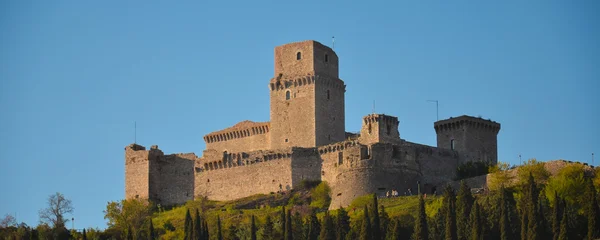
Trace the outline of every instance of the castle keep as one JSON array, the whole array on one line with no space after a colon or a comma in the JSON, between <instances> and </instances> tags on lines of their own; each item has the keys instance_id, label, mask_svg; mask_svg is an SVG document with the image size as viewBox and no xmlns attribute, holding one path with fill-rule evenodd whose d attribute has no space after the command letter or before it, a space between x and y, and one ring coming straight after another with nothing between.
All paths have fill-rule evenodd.
<instances>
[{"instance_id":1,"label":"castle keep","mask_svg":"<svg viewBox=\"0 0 600 240\"><path fill-rule=\"evenodd\" d=\"M200 158L193 153L165 155L155 144L148 149L134 143L125 148L125 198L145 198L165 205L180 204L199 196L204 196L214 200L230 200L257 194L267 194L296 187L304 180L319 180L328 182L332 190L332 209L348 205L356 197L375 192L380 196L393 189L403 192L409 188L416 189L419 180L423 191L431 192L452 179L459 164L471 161L484 161L497 164L497 135L500 129L500 123L468 116L462 116L434 122L434 128L437 135L437 148L410 142L401 138L398 130L399 122L398 117L379 114L371 114L363 117L359 135L345 131L345 84L339 77L339 58L332 49L315 41L303 41L275 47L274 77L268 83L270 98L270 122L243 121L231 127L204 135L206 147Z\"/></svg>"}]
</instances>

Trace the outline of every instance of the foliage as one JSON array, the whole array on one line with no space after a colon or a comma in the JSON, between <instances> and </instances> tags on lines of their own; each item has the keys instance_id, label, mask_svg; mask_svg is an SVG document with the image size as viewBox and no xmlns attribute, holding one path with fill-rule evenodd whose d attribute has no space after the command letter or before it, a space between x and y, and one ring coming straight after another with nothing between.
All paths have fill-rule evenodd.
<instances>
[{"instance_id":1,"label":"foliage","mask_svg":"<svg viewBox=\"0 0 600 240\"><path fill-rule=\"evenodd\" d=\"M597 239L600 235L600 210L598 206L597 193L595 188L591 180L587 180L587 189L586 194L587 198L586 201L585 210L587 218L588 226L587 224L588 229L587 234L587 239L591 240L592 239Z\"/></svg>"},{"instance_id":2,"label":"foliage","mask_svg":"<svg viewBox=\"0 0 600 240\"><path fill-rule=\"evenodd\" d=\"M372 215L371 224L371 228L372 238L376 240L381 240L381 232L380 228L381 226L378 209L379 205L377 200L377 196L374 192L372 195L372 210L371 217Z\"/></svg>"},{"instance_id":3,"label":"foliage","mask_svg":"<svg viewBox=\"0 0 600 240\"><path fill-rule=\"evenodd\" d=\"M530 159L517 169L517 177L518 185L522 185L527 183L530 173L535 180L536 184L544 184L550 178L550 174L544 166L544 162L537 161L536 159Z\"/></svg>"},{"instance_id":4,"label":"foliage","mask_svg":"<svg viewBox=\"0 0 600 240\"><path fill-rule=\"evenodd\" d=\"M363 240L370 240L372 236L372 231L371 220L369 216L369 211L367 206L365 204L363 212L363 218L362 225L360 233L360 239Z\"/></svg>"},{"instance_id":5,"label":"foliage","mask_svg":"<svg viewBox=\"0 0 600 240\"><path fill-rule=\"evenodd\" d=\"M71 200L68 199L62 194L58 192L53 194L48 197L48 207L39 211L40 222L46 223L56 228L64 227L69 220L68 218L65 218L65 214L73 213L74 208L73 208Z\"/></svg>"},{"instance_id":6,"label":"foliage","mask_svg":"<svg viewBox=\"0 0 600 240\"><path fill-rule=\"evenodd\" d=\"M119 202L109 202L104 213L105 214L104 219L107 219L109 228L114 228L120 231L124 234L131 228L132 233L129 235L137 240L141 230L144 229L144 225L149 222L151 214L151 206L148 201L139 199L129 199L127 200L123 200Z\"/></svg>"},{"instance_id":7,"label":"foliage","mask_svg":"<svg viewBox=\"0 0 600 240\"><path fill-rule=\"evenodd\" d=\"M350 230L350 219L348 215L348 214L344 208L340 208L337 212L336 219L336 240L342 240L346 239L346 236Z\"/></svg>"},{"instance_id":8,"label":"foliage","mask_svg":"<svg viewBox=\"0 0 600 240\"><path fill-rule=\"evenodd\" d=\"M328 182L320 182L315 188L311 190L311 196L312 200L310 206L316 208L322 209L326 209L330 204L331 200L330 193L331 195L331 190L327 183Z\"/></svg>"},{"instance_id":9,"label":"foliage","mask_svg":"<svg viewBox=\"0 0 600 240\"><path fill-rule=\"evenodd\" d=\"M419 195L419 208L416 221L415 221L413 237L414 240L427 240L428 238L428 228L426 216L425 211L425 203L423 197L423 195ZM396 234L399 234L400 229L396 229ZM400 228L400 226L396 226L396 228Z\"/></svg>"},{"instance_id":10,"label":"foliage","mask_svg":"<svg viewBox=\"0 0 600 240\"><path fill-rule=\"evenodd\" d=\"M335 240L336 237L335 232L334 224L332 219L328 212L326 212L324 217L322 221L322 225L320 231L319 239L322 240Z\"/></svg>"},{"instance_id":11,"label":"foliage","mask_svg":"<svg viewBox=\"0 0 600 240\"><path fill-rule=\"evenodd\" d=\"M548 199L554 204L554 199L557 194L565 200L570 205L584 204L584 198L583 198L586 187L584 173L584 166L580 164L571 164L561 169L557 174L548 180L545 189L545 194Z\"/></svg>"},{"instance_id":12,"label":"foliage","mask_svg":"<svg viewBox=\"0 0 600 240\"><path fill-rule=\"evenodd\" d=\"M490 163L485 162L481 161L468 161L470 162L463 163L458 166L456 170L456 175L455 180L460 180L473 177L484 175L488 173L489 173Z\"/></svg>"},{"instance_id":13,"label":"foliage","mask_svg":"<svg viewBox=\"0 0 600 240\"><path fill-rule=\"evenodd\" d=\"M470 189L464 181L461 181L459 191L457 195L456 204L456 213L457 235L457 239L462 240L468 240L468 227L470 211L473 205L474 199L471 193Z\"/></svg>"},{"instance_id":14,"label":"foliage","mask_svg":"<svg viewBox=\"0 0 600 240\"><path fill-rule=\"evenodd\" d=\"M512 169L509 163L502 162L498 162L498 164L489 168L489 172L490 174L488 180L488 187L491 191L495 191L499 190L502 186L507 186L507 184L511 183L513 179L513 176L508 170Z\"/></svg>"}]
</instances>

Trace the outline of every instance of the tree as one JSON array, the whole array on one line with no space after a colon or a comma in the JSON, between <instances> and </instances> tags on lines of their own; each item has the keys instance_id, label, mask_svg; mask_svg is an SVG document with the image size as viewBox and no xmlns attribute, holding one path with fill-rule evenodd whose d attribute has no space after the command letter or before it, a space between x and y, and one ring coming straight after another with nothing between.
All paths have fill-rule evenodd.
<instances>
[{"instance_id":1,"label":"tree","mask_svg":"<svg viewBox=\"0 0 600 240\"><path fill-rule=\"evenodd\" d=\"M464 240L468 239L468 221L470 213L474 200L472 195L470 189L464 181L461 181L459 191L457 196L456 205L456 213L457 235L458 240Z\"/></svg>"},{"instance_id":2,"label":"tree","mask_svg":"<svg viewBox=\"0 0 600 240\"><path fill-rule=\"evenodd\" d=\"M82 234L82 240L87 240L87 237L86 230L84 227Z\"/></svg>"},{"instance_id":3,"label":"tree","mask_svg":"<svg viewBox=\"0 0 600 240\"><path fill-rule=\"evenodd\" d=\"M272 220L270 215L267 215L266 218L264 226L263 224L262 239L265 240L269 240L274 239L274 229Z\"/></svg>"},{"instance_id":4,"label":"tree","mask_svg":"<svg viewBox=\"0 0 600 240\"><path fill-rule=\"evenodd\" d=\"M560 207L560 201L561 203L560 197L559 197L557 192L555 190L554 202L554 206L552 214L552 230L553 240L557 240L559 238L561 225L561 221L560 216L561 218Z\"/></svg>"},{"instance_id":5,"label":"tree","mask_svg":"<svg viewBox=\"0 0 600 240\"><path fill-rule=\"evenodd\" d=\"M471 231L471 240L478 240L483 239L482 232L482 225L481 218L479 210L479 206L476 202L475 204L473 204L472 210L470 214Z\"/></svg>"},{"instance_id":6,"label":"tree","mask_svg":"<svg viewBox=\"0 0 600 240\"><path fill-rule=\"evenodd\" d=\"M251 240L257 240L257 236L256 233L257 229L256 227L255 218L253 214L251 217L251 226L250 230L251 234Z\"/></svg>"},{"instance_id":7,"label":"tree","mask_svg":"<svg viewBox=\"0 0 600 240\"><path fill-rule=\"evenodd\" d=\"M500 190L501 198L501 203L500 209L501 207L500 220L499 224L500 226L500 239L503 240L508 240L512 239L512 229L510 223L510 219L509 217L510 213L509 209L510 207L510 203L508 202L507 195L508 194L503 185Z\"/></svg>"},{"instance_id":8,"label":"tree","mask_svg":"<svg viewBox=\"0 0 600 240\"><path fill-rule=\"evenodd\" d=\"M364 214L363 221L360 234L360 240L371 240L372 238L372 232L371 228L372 228L370 220L368 207L365 204L364 209Z\"/></svg>"},{"instance_id":9,"label":"tree","mask_svg":"<svg viewBox=\"0 0 600 240\"><path fill-rule=\"evenodd\" d=\"M189 209L187 209L185 217L184 228L184 239L187 240L192 240L193 236L193 224Z\"/></svg>"},{"instance_id":10,"label":"tree","mask_svg":"<svg viewBox=\"0 0 600 240\"><path fill-rule=\"evenodd\" d=\"M287 210L287 212L285 216L285 232L284 230L285 236L285 240L293 240L293 233L291 215L291 210Z\"/></svg>"},{"instance_id":11,"label":"tree","mask_svg":"<svg viewBox=\"0 0 600 240\"><path fill-rule=\"evenodd\" d=\"M237 229L235 224L231 223L228 228L227 235L227 239L229 239L233 240L237 239L237 234L236 236Z\"/></svg>"},{"instance_id":12,"label":"tree","mask_svg":"<svg viewBox=\"0 0 600 240\"><path fill-rule=\"evenodd\" d=\"M304 226L302 218L299 212L297 210L292 217L292 231L293 239L296 240L304 240L306 239L304 231Z\"/></svg>"},{"instance_id":13,"label":"tree","mask_svg":"<svg viewBox=\"0 0 600 240\"><path fill-rule=\"evenodd\" d=\"M566 208L565 206L565 210L563 212L562 219L560 225L560 231L559 235L557 239L560 240L568 240L569 236L568 225L568 218Z\"/></svg>"},{"instance_id":14,"label":"tree","mask_svg":"<svg viewBox=\"0 0 600 240\"><path fill-rule=\"evenodd\" d=\"M0 228L5 228L17 226L17 222L15 217L9 214L6 214L4 218L0 221Z\"/></svg>"},{"instance_id":15,"label":"tree","mask_svg":"<svg viewBox=\"0 0 600 240\"><path fill-rule=\"evenodd\" d=\"M457 240L456 231L456 221L455 200L455 196L454 191L450 185L447 185L445 190L444 197L446 211L445 224L445 240Z\"/></svg>"},{"instance_id":16,"label":"tree","mask_svg":"<svg viewBox=\"0 0 600 240\"><path fill-rule=\"evenodd\" d=\"M128 240L132 240L134 239L133 234L134 236L131 226L129 226L128 229L127 233L126 231L126 235L125 239Z\"/></svg>"},{"instance_id":17,"label":"tree","mask_svg":"<svg viewBox=\"0 0 600 240\"><path fill-rule=\"evenodd\" d=\"M203 222L203 226L202 228L204 233L203 236L204 240L206 240L210 239L208 224L207 223L205 219Z\"/></svg>"},{"instance_id":18,"label":"tree","mask_svg":"<svg viewBox=\"0 0 600 240\"><path fill-rule=\"evenodd\" d=\"M322 225L320 231L320 235L319 239L322 240L335 240L336 236L333 221L331 217L327 211L322 221Z\"/></svg>"},{"instance_id":19,"label":"tree","mask_svg":"<svg viewBox=\"0 0 600 240\"><path fill-rule=\"evenodd\" d=\"M589 178L587 181L587 199L585 208L588 222L587 240L591 240L600 237L600 210L598 206L597 193L592 181Z\"/></svg>"},{"instance_id":20,"label":"tree","mask_svg":"<svg viewBox=\"0 0 600 240\"><path fill-rule=\"evenodd\" d=\"M491 168L489 170L490 174L488 178L488 187L491 191L495 191L498 190L505 185L511 183L513 179L513 175L509 173L509 171L511 167L509 163L502 162L498 162L497 166L489 167Z\"/></svg>"},{"instance_id":21,"label":"tree","mask_svg":"<svg viewBox=\"0 0 600 240\"><path fill-rule=\"evenodd\" d=\"M283 206L280 215L280 227L281 237L285 238L286 234L286 216L287 218L285 206Z\"/></svg>"},{"instance_id":22,"label":"tree","mask_svg":"<svg viewBox=\"0 0 600 240\"><path fill-rule=\"evenodd\" d=\"M347 235L350 230L350 219L347 212L346 212L344 208L340 208L337 212L336 223L336 240L345 240Z\"/></svg>"},{"instance_id":23,"label":"tree","mask_svg":"<svg viewBox=\"0 0 600 240\"><path fill-rule=\"evenodd\" d=\"M425 210L425 205L424 200L422 195L420 193L419 198L419 204L417 217L414 228L413 237L414 240L427 240L429 236L428 235L428 231L427 216ZM400 224L399 220L396 224L398 225ZM394 228L398 228L401 226L397 226Z\"/></svg>"},{"instance_id":24,"label":"tree","mask_svg":"<svg viewBox=\"0 0 600 240\"><path fill-rule=\"evenodd\" d=\"M66 219L64 215L73 213L74 208L73 208L71 200L68 199L62 194L58 192L54 194L49 196L48 201L48 207L39 211L39 216L41 221L50 225L54 227L54 228L65 227L65 225L69 220L67 217Z\"/></svg>"},{"instance_id":25,"label":"tree","mask_svg":"<svg viewBox=\"0 0 600 240\"><path fill-rule=\"evenodd\" d=\"M312 240L317 240L319 237L320 231L321 231L319 222L315 211L312 211L310 215L308 220L309 228L307 239Z\"/></svg>"},{"instance_id":26,"label":"tree","mask_svg":"<svg viewBox=\"0 0 600 240\"><path fill-rule=\"evenodd\" d=\"M156 235L155 230L153 226L153 222L150 220L149 222L148 237L149 240L154 240L156 239Z\"/></svg>"},{"instance_id":27,"label":"tree","mask_svg":"<svg viewBox=\"0 0 600 240\"><path fill-rule=\"evenodd\" d=\"M222 230L221 225L220 217L218 215L217 218L217 240L223 240Z\"/></svg>"},{"instance_id":28,"label":"tree","mask_svg":"<svg viewBox=\"0 0 600 240\"><path fill-rule=\"evenodd\" d=\"M526 240L528 235L528 221L529 223L527 206L528 205L524 204L522 205L521 214L521 233L520 231L521 240Z\"/></svg>"},{"instance_id":29,"label":"tree","mask_svg":"<svg viewBox=\"0 0 600 240\"><path fill-rule=\"evenodd\" d=\"M385 210L385 206L384 208L383 204L379 210L380 227L381 239L385 240L387 238L389 225L390 225L390 220L389 216Z\"/></svg>"},{"instance_id":30,"label":"tree","mask_svg":"<svg viewBox=\"0 0 600 240\"><path fill-rule=\"evenodd\" d=\"M372 226L371 230L372 232L372 236L374 240L381 240L381 227L379 215L378 206L378 201L377 196L374 192L372 195L373 203L373 211L371 215L373 216L372 222Z\"/></svg>"},{"instance_id":31,"label":"tree","mask_svg":"<svg viewBox=\"0 0 600 240\"><path fill-rule=\"evenodd\" d=\"M134 233L139 232L146 223L150 221L151 211L150 204L147 200L137 199L129 199L127 200L123 200L119 202L109 202L105 211L104 219L107 219L109 228L114 228L118 230L123 234L131 227ZM133 237L137 239L137 236L131 236Z\"/></svg>"},{"instance_id":32,"label":"tree","mask_svg":"<svg viewBox=\"0 0 600 240\"><path fill-rule=\"evenodd\" d=\"M193 235L193 239L198 240L202 240L203 238L203 234L201 220L200 216L199 211L197 208L196 210L194 222Z\"/></svg>"},{"instance_id":33,"label":"tree","mask_svg":"<svg viewBox=\"0 0 600 240\"><path fill-rule=\"evenodd\" d=\"M527 182L527 192L525 195L527 202L526 201L527 211L527 217L528 221L527 226L527 239L532 240L538 240L543 239L543 223L544 219L540 212L541 208L539 201L538 195L539 193L533 176L530 172L529 178Z\"/></svg>"}]
</instances>

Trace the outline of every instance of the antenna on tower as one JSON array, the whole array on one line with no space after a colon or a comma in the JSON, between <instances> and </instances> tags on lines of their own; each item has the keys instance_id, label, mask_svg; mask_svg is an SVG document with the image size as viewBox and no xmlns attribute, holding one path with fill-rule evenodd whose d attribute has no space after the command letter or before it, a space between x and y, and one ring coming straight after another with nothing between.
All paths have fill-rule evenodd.
<instances>
[{"instance_id":1,"label":"antenna on tower","mask_svg":"<svg viewBox=\"0 0 600 240\"><path fill-rule=\"evenodd\" d=\"M372 113L375 114L375 100L373 100L372 109Z\"/></svg>"},{"instance_id":2,"label":"antenna on tower","mask_svg":"<svg viewBox=\"0 0 600 240\"><path fill-rule=\"evenodd\" d=\"M138 143L137 142L137 124L135 120L134 122L134 144Z\"/></svg>"},{"instance_id":3,"label":"antenna on tower","mask_svg":"<svg viewBox=\"0 0 600 240\"><path fill-rule=\"evenodd\" d=\"M426 100L429 102L435 102L436 104L436 113L437 121L439 121L439 113L438 100Z\"/></svg>"},{"instance_id":4,"label":"antenna on tower","mask_svg":"<svg viewBox=\"0 0 600 240\"><path fill-rule=\"evenodd\" d=\"M336 37L332 36L332 49L336 48L335 47L335 38Z\"/></svg>"}]
</instances>

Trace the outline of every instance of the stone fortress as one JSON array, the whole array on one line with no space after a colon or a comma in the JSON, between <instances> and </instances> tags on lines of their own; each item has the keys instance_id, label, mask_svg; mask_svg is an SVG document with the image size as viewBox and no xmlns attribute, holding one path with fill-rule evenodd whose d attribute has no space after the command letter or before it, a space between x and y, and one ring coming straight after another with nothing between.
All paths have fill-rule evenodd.
<instances>
[{"instance_id":1,"label":"stone fortress","mask_svg":"<svg viewBox=\"0 0 600 240\"><path fill-rule=\"evenodd\" d=\"M165 155L155 144L148 149L135 143L125 147L125 198L145 198L164 205L182 204L197 197L203 196L213 200L232 200L256 194L265 194L292 189L305 180L317 180L326 181L332 189L332 209L349 205L354 198L375 192L380 196L393 189L403 194L410 187L415 194L419 180L421 191L431 193L453 179L458 164L470 161L484 161L497 164L497 136L501 124L488 120L467 116L462 116L434 122L434 127L437 137L437 148L403 140L398 130L399 122L398 117L380 114L371 114L363 117L360 133L356 134L345 132L345 84L339 77L339 58L332 49L315 41L302 41L275 47L275 73L268 85L270 96L270 122L243 121L231 127L205 135L206 148L201 157L191 153Z\"/></svg>"}]
</instances>

